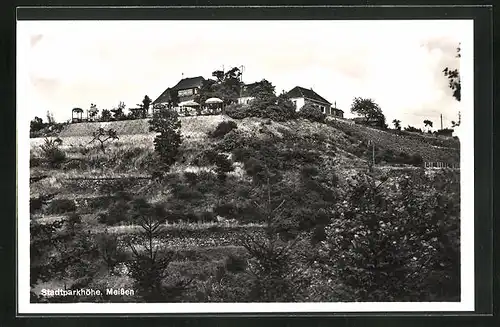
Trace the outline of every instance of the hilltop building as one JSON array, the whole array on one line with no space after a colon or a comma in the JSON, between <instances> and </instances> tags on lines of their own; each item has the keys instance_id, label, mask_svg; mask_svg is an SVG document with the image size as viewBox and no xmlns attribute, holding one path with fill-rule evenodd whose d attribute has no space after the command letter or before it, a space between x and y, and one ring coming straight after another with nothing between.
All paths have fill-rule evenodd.
<instances>
[{"instance_id":1,"label":"hilltop building","mask_svg":"<svg viewBox=\"0 0 500 327\"><path fill-rule=\"evenodd\" d=\"M286 93L295 106L298 112L304 105L309 103L316 107L320 109L327 115L343 118L343 111L335 107L333 109L331 103L311 89L307 89L299 86L297 86Z\"/></svg>"},{"instance_id":2,"label":"hilltop building","mask_svg":"<svg viewBox=\"0 0 500 327\"><path fill-rule=\"evenodd\" d=\"M178 102L180 103L188 101L193 101L196 95L198 95L205 81L205 78L201 76L186 78L181 79L175 86L167 88L157 99L153 101L152 105L159 104L163 104L167 105L171 104L172 100L172 95L175 94L178 98Z\"/></svg>"}]
</instances>

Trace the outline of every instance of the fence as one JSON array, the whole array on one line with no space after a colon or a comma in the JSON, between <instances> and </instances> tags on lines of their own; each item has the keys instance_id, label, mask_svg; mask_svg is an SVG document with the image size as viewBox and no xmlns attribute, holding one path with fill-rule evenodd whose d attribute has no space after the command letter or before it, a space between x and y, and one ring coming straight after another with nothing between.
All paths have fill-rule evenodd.
<instances>
[{"instance_id":1,"label":"fence","mask_svg":"<svg viewBox=\"0 0 500 327\"><path fill-rule=\"evenodd\" d=\"M457 163L437 162L436 162L425 162L424 165L425 168L448 168L459 169L461 164Z\"/></svg>"}]
</instances>

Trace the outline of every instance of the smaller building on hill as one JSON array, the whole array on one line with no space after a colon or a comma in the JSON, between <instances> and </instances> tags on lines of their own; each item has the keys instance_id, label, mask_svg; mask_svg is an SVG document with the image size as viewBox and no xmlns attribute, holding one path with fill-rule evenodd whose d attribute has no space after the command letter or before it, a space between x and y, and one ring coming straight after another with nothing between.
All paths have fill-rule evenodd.
<instances>
[{"instance_id":1,"label":"smaller building on hill","mask_svg":"<svg viewBox=\"0 0 500 327\"><path fill-rule=\"evenodd\" d=\"M327 100L321 96L311 89L307 89L299 86L296 86L288 92L286 94L294 104L296 106L296 110L299 111L304 105L309 103L318 108L327 115L331 115L339 117L343 117L343 111L337 108L332 108L332 104Z\"/></svg>"}]
</instances>

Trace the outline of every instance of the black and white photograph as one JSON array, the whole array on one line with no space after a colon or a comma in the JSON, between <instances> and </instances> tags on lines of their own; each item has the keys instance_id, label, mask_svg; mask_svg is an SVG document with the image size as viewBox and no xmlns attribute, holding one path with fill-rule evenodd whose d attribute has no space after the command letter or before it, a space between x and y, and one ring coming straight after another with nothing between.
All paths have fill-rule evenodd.
<instances>
[{"instance_id":1,"label":"black and white photograph","mask_svg":"<svg viewBox=\"0 0 500 327\"><path fill-rule=\"evenodd\" d=\"M37 313L63 312L307 312L449 310L474 310L474 190L473 23L467 20L286 20L40 21L17 21L17 70L19 310Z\"/></svg>"}]
</instances>

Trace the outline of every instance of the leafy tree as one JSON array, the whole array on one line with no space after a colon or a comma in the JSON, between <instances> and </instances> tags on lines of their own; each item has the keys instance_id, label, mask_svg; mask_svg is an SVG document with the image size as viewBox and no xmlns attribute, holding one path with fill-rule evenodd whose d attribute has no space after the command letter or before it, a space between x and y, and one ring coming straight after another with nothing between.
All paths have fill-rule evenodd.
<instances>
[{"instance_id":1,"label":"leafy tree","mask_svg":"<svg viewBox=\"0 0 500 327\"><path fill-rule=\"evenodd\" d=\"M113 119L117 120L121 120L125 117L124 113L124 110L126 106L124 102L120 101L118 107L111 110L111 111L113 114Z\"/></svg>"},{"instance_id":2,"label":"leafy tree","mask_svg":"<svg viewBox=\"0 0 500 327\"><path fill-rule=\"evenodd\" d=\"M453 96L456 100L460 102L461 100L461 82L460 73L458 69L452 69L446 66L443 70L444 76L448 79L449 83L449 87L453 92ZM460 112L459 113L459 118L458 122L452 121L452 127L455 127L460 126L461 121ZM457 53L456 57L459 58L461 57L460 52L461 50L460 45L457 48Z\"/></svg>"},{"instance_id":3,"label":"leafy tree","mask_svg":"<svg viewBox=\"0 0 500 327\"><path fill-rule=\"evenodd\" d=\"M178 116L178 113L173 110L168 109L164 106L158 106L152 118L149 122L150 126L149 130L157 133L154 141L155 151L159 154L164 170L168 171L173 164L174 164L179 153L179 148L182 141L181 136L181 123Z\"/></svg>"},{"instance_id":4,"label":"leafy tree","mask_svg":"<svg viewBox=\"0 0 500 327\"><path fill-rule=\"evenodd\" d=\"M217 79L215 80L209 80L205 82L200 91L200 94L198 98L199 101L204 101L211 97L217 97L222 99L227 104L235 103L240 94L241 86L241 72L239 68L235 67L226 72L219 70L214 71L211 75Z\"/></svg>"},{"instance_id":5,"label":"leafy tree","mask_svg":"<svg viewBox=\"0 0 500 327\"><path fill-rule=\"evenodd\" d=\"M90 107L89 114L89 116L92 120L96 118L98 114L98 110L99 111L96 105L92 103Z\"/></svg>"},{"instance_id":6,"label":"leafy tree","mask_svg":"<svg viewBox=\"0 0 500 327\"><path fill-rule=\"evenodd\" d=\"M146 94L142 102L143 105L142 108L147 111L148 110L149 110L150 105L152 102L152 101Z\"/></svg>"},{"instance_id":7,"label":"leafy tree","mask_svg":"<svg viewBox=\"0 0 500 327\"><path fill-rule=\"evenodd\" d=\"M458 101L461 101L461 83L460 74L458 69L452 69L448 67L446 67L443 71L445 77L447 77L449 81L449 86L452 91L453 89L453 94L454 98ZM460 58L460 44L457 50L457 58Z\"/></svg>"},{"instance_id":8,"label":"leafy tree","mask_svg":"<svg viewBox=\"0 0 500 327\"><path fill-rule=\"evenodd\" d=\"M375 121L377 126L384 128L385 126L385 118L379 105L369 98L356 97L353 101L351 108L351 112L365 117L367 124L371 121Z\"/></svg>"},{"instance_id":9,"label":"leafy tree","mask_svg":"<svg viewBox=\"0 0 500 327\"><path fill-rule=\"evenodd\" d=\"M103 109L101 113L101 121L106 122L111 120L111 111L107 109Z\"/></svg>"},{"instance_id":10,"label":"leafy tree","mask_svg":"<svg viewBox=\"0 0 500 327\"><path fill-rule=\"evenodd\" d=\"M299 116L308 120L322 123L325 121L326 115L317 107L309 103L306 103L299 111Z\"/></svg>"},{"instance_id":11,"label":"leafy tree","mask_svg":"<svg viewBox=\"0 0 500 327\"><path fill-rule=\"evenodd\" d=\"M425 122L424 123L425 127L431 127L432 129L432 121L431 121L427 119L423 121Z\"/></svg>"},{"instance_id":12,"label":"leafy tree","mask_svg":"<svg viewBox=\"0 0 500 327\"><path fill-rule=\"evenodd\" d=\"M401 121L397 119L395 119L391 122L393 122L395 129L400 130L401 130L401 124L400 126Z\"/></svg>"},{"instance_id":13,"label":"leafy tree","mask_svg":"<svg viewBox=\"0 0 500 327\"><path fill-rule=\"evenodd\" d=\"M30 132L36 132L42 129L47 125L44 123L42 118L36 116L30 123Z\"/></svg>"}]
</instances>

